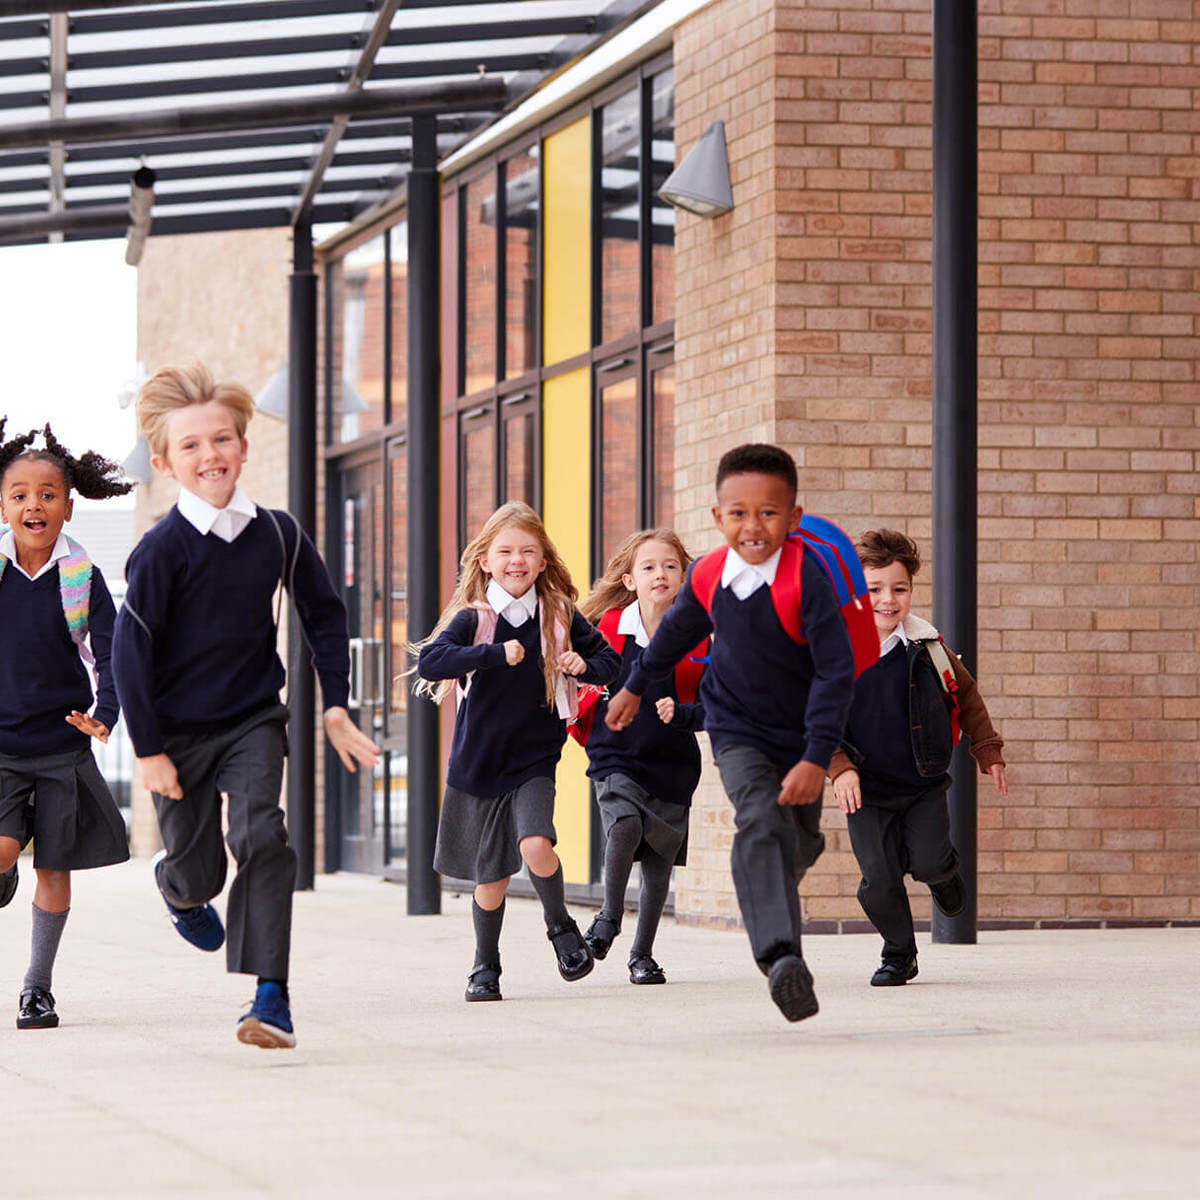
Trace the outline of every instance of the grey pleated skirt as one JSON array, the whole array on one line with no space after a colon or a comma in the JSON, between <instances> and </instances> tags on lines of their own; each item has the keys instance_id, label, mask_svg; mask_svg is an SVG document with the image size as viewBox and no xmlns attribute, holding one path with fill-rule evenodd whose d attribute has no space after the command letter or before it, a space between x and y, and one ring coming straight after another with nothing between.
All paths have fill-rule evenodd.
<instances>
[{"instance_id":1,"label":"grey pleated skirt","mask_svg":"<svg viewBox=\"0 0 1200 1200\"><path fill-rule=\"evenodd\" d=\"M643 837L633 861L641 861L647 846L665 860L679 866L686 864L690 807L661 800L650 793L629 776L616 772L604 779L596 781L596 797L606 838L613 824L622 817L631 816L641 820Z\"/></svg>"},{"instance_id":2,"label":"grey pleated skirt","mask_svg":"<svg viewBox=\"0 0 1200 1200\"><path fill-rule=\"evenodd\" d=\"M96 868L126 861L129 857L125 824L88 745L75 752L25 758L0 755L0 835L17 839L23 847L33 838L35 870L75 870Z\"/></svg>"},{"instance_id":3,"label":"grey pleated skirt","mask_svg":"<svg viewBox=\"0 0 1200 1200\"><path fill-rule=\"evenodd\" d=\"M443 796L433 865L439 873L453 878L487 884L515 875L523 866L518 845L523 838L534 836L547 837L553 845L557 840L553 822L555 784L553 778L537 777L523 783L513 790L492 798L478 798L448 785Z\"/></svg>"}]
</instances>

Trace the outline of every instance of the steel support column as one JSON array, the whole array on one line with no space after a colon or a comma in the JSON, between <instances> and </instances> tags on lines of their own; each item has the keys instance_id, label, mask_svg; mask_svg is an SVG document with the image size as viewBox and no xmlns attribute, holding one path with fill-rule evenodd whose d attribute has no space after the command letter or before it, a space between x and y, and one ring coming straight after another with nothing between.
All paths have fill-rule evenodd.
<instances>
[{"instance_id":1,"label":"steel support column","mask_svg":"<svg viewBox=\"0 0 1200 1200\"><path fill-rule=\"evenodd\" d=\"M289 280L288 435L288 508L305 532L316 539L316 410L317 282L313 267L312 226L306 222L293 226L293 272ZM296 890L309 890L315 885L315 694L311 655L302 635L295 603L289 609L288 657L289 661L288 702L289 711L288 818L290 837L298 859Z\"/></svg>"},{"instance_id":2,"label":"steel support column","mask_svg":"<svg viewBox=\"0 0 1200 1200\"><path fill-rule=\"evenodd\" d=\"M933 470L934 620L946 640L973 672L976 668L977 449L977 0L933 0ZM951 837L959 853L967 900L965 911L957 917L945 917L934 906L933 937L934 942L975 943L977 920L977 860L976 767L961 745L955 751L949 797Z\"/></svg>"},{"instance_id":3,"label":"steel support column","mask_svg":"<svg viewBox=\"0 0 1200 1200\"><path fill-rule=\"evenodd\" d=\"M408 628L414 637L426 636L439 616L439 327L440 253L436 118L430 115L412 118L412 167L407 186L408 479L407 608ZM437 708L427 699L413 696L408 703L407 744L407 901L409 914L433 914L441 911L440 881L432 865L437 822L439 773Z\"/></svg>"}]
</instances>

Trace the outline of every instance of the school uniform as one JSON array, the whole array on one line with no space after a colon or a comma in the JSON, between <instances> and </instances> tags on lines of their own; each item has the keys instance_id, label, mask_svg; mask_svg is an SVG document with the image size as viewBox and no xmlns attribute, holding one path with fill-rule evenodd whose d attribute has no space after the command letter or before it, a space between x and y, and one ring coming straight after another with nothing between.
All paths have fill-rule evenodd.
<instances>
[{"instance_id":1,"label":"school uniform","mask_svg":"<svg viewBox=\"0 0 1200 1200\"><path fill-rule=\"evenodd\" d=\"M775 959L800 953L801 921L797 884L825 847L820 825L821 803L782 807L777 801L783 777L799 760L810 761L825 770L840 741L854 682L854 659L845 626L828 580L807 553L801 559L801 618L808 642L800 645L784 631L770 594L782 549L762 564L748 564L730 547L709 615L691 588L692 567L670 610L630 673L626 688L642 696L652 681L665 679L678 661L715 628L710 661L701 678L699 693L708 733L722 781L736 812L731 862L735 886L754 957L765 974Z\"/></svg>"},{"instance_id":2,"label":"school uniform","mask_svg":"<svg viewBox=\"0 0 1200 1200\"><path fill-rule=\"evenodd\" d=\"M674 865L686 865L690 805L701 774L701 760L695 733L704 728L703 704L679 701L674 674L648 684L642 706L629 726L618 732L606 727L607 697L598 700L586 743L589 764L586 772L593 781L602 824L606 837L615 823L624 817L636 817L643 832L633 859L640 862L647 848ZM623 608L616 632L624 637L619 674L611 689L614 693L623 686L649 640L636 601ZM660 697L676 701L674 719L669 725L660 719L655 708Z\"/></svg>"},{"instance_id":3,"label":"school uniform","mask_svg":"<svg viewBox=\"0 0 1200 1200\"><path fill-rule=\"evenodd\" d=\"M31 577L18 565L12 532L0 537L0 554L8 561L0 574L0 836L12 837L24 845L34 838L34 868L50 870L88 869L126 861L129 856L124 822L92 755L91 738L64 720L70 711L88 712L111 731L118 718L118 705L110 667L114 606L101 570L92 564L86 630L96 674L95 697L79 644L70 634L58 567L73 554L67 539L61 532L48 562Z\"/></svg>"},{"instance_id":4,"label":"school uniform","mask_svg":"<svg viewBox=\"0 0 1200 1200\"><path fill-rule=\"evenodd\" d=\"M935 888L955 877L960 861L951 840L946 795L951 780L948 770L952 742L950 717L939 678L924 644L938 637L935 627L912 614L881 644L879 661L860 675L848 717L843 745L829 765L833 779L854 766L859 772L862 807L846 817L850 840L862 874L857 896L868 918L884 938L883 960L906 961L917 953L913 919L904 880L906 874ZM953 653L946 651L957 681L960 720L982 773L1001 760L1003 742L993 727L973 678Z\"/></svg>"},{"instance_id":5,"label":"school uniform","mask_svg":"<svg viewBox=\"0 0 1200 1200\"><path fill-rule=\"evenodd\" d=\"M167 754L177 768L184 799L153 796L166 856L159 868L159 885L169 904L186 909L205 904L223 890L227 860L221 838L221 793L229 796L229 845L239 866L227 900L227 970L286 980L296 857L289 843L279 796L286 745L287 711L278 698L286 674L277 652L276 590L284 580L294 600L320 683L325 707L345 706L348 695L349 654L345 609L313 544L287 512L258 508L238 488L226 509L218 510L184 489L177 505L142 538L127 564L128 591L116 624L113 655L116 683L137 757Z\"/></svg>"},{"instance_id":6,"label":"school uniform","mask_svg":"<svg viewBox=\"0 0 1200 1200\"><path fill-rule=\"evenodd\" d=\"M521 868L519 844L524 837L539 836L557 842L553 819L555 773L568 730L561 704L547 705L543 669L543 631L535 588L515 599L491 579L486 600L497 616L492 640L476 644L479 613L471 608L459 612L440 635L420 651L418 673L427 680L458 679L466 686L456 716L434 859L435 870L450 877L486 884L515 875ZM571 647L584 658L588 668L576 681L606 686L615 678L620 664L615 651L577 611L573 612L569 633ZM503 643L517 639L526 652L520 664L508 666Z\"/></svg>"}]
</instances>

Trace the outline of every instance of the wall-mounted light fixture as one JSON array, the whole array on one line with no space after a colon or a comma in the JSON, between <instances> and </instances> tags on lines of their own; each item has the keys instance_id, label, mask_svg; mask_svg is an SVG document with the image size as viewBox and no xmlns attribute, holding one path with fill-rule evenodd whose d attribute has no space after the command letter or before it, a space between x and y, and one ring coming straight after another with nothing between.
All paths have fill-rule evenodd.
<instances>
[{"instance_id":1,"label":"wall-mounted light fixture","mask_svg":"<svg viewBox=\"0 0 1200 1200\"><path fill-rule=\"evenodd\" d=\"M150 228L156 177L152 169L143 164L134 174L131 181L131 192L129 206L129 221L125 259L126 265L135 266L139 263Z\"/></svg>"},{"instance_id":2,"label":"wall-mounted light fixture","mask_svg":"<svg viewBox=\"0 0 1200 1200\"><path fill-rule=\"evenodd\" d=\"M147 440L144 435L139 434L133 448L123 461L122 465L125 476L136 483L148 483L152 479L153 473L150 452Z\"/></svg>"},{"instance_id":3,"label":"wall-mounted light fixture","mask_svg":"<svg viewBox=\"0 0 1200 1200\"><path fill-rule=\"evenodd\" d=\"M287 421L289 410L289 398L288 367L286 363L271 376L255 398L255 410L269 417L282 421ZM347 381L342 380L342 415L357 415L369 410L369 405L361 395Z\"/></svg>"},{"instance_id":4,"label":"wall-mounted light fixture","mask_svg":"<svg viewBox=\"0 0 1200 1200\"><path fill-rule=\"evenodd\" d=\"M723 122L717 120L709 126L658 190L658 195L671 204L703 217L712 218L730 211L734 205L729 170Z\"/></svg>"}]
</instances>

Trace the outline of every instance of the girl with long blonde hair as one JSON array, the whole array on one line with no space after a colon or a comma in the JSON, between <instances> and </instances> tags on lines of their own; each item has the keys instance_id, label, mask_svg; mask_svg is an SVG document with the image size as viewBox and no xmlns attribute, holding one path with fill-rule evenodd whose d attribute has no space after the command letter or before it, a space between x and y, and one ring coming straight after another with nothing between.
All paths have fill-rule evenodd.
<instances>
[{"instance_id":1,"label":"girl with long blonde hair","mask_svg":"<svg viewBox=\"0 0 1200 1200\"><path fill-rule=\"evenodd\" d=\"M591 953L567 911L553 820L556 768L570 723L578 713L578 683L605 686L613 681L621 664L616 654L574 607L578 591L536 512L524 503L511 502L496 510L463 552L457 589L430 636L418 645L418 691L440 702L456 689L459 699L433 865L442 875L475 882L473 909L477 953L466 991L467 1001L501 1000L499 942L507 885L524 861L540 901L561 977L570 982L584 977L594 967Z\"/></svg>"},{"instance_id":2,"label":"girl with long blonde hair","mask_svg":"<svg viewBox=\"0 0 1200 1200\"><path fill-rule=\"evenodd\" d=\"M610 731L603 722L608 700L597 699L585 743L605 835L603 904L584 937L596 958L603 959L620 931L627 885L634 861L641 861L641 878L637 929L629 957L629 978L633 984L662 984L667 977L653 956L653 945L669 888L672 867L686 862L689 808L700 774L700 755L695 733L703 728L704 714L695 692L708 648L705 642L682 661L673 676L648 690L638 716L621 732ZM622 657L618 686L623 684L681 587L690 558L676 532L659 527L632 534L616 552L580 608Z\"/></svg>"}]
</instances>

